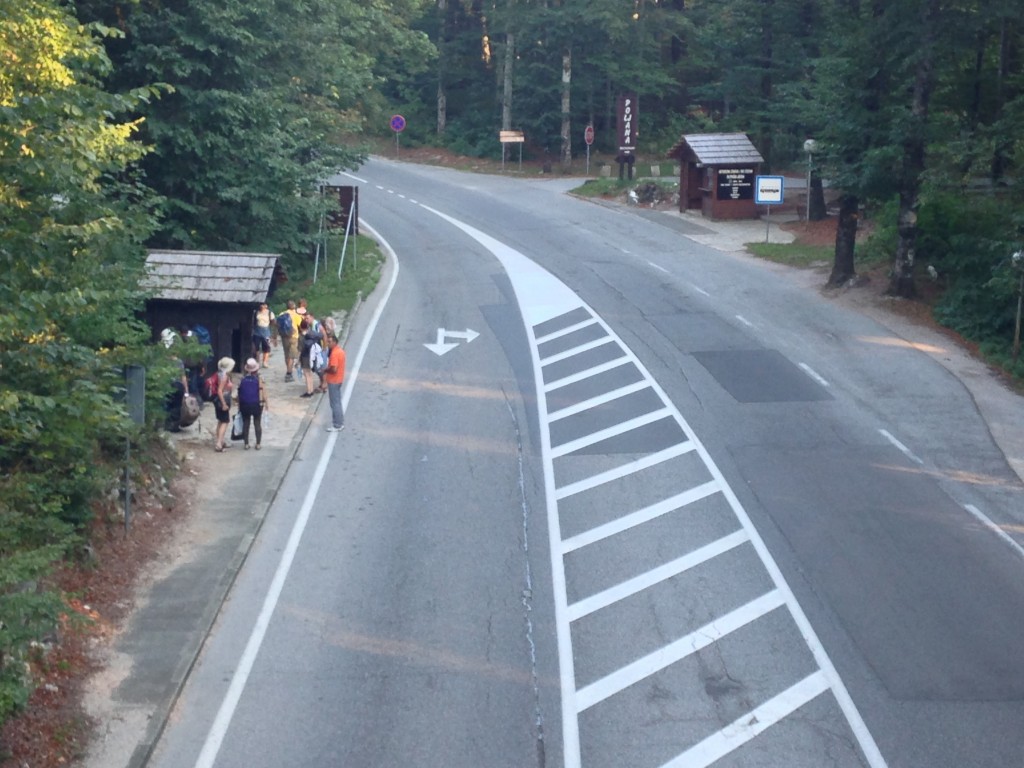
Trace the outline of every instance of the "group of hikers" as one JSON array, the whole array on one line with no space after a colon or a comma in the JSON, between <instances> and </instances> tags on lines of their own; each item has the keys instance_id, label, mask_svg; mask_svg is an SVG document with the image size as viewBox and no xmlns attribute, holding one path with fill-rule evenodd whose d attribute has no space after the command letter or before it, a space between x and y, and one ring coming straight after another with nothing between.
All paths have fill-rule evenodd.
<instances>
[{"instance_id":1,"label":"group of hikers","mask_svg":"<svg viewBox=\"0 0 1024 768\"><path fill-rule=\"evenodd\" d=\"M328 315L321 321L314 316L305 299L288 300L286 307L276 316L265 302L255 311L251 344L251 355L244 364L242 378L236 385L231 375L236 366L235 360L226 356L216 361L190 358L186 350L177 348L179 341L191 340L195 333L184 327L180 333L165 328L160 339L166 348L176 347L174 355L180 370L180 380L175 381L168 403L168 425L172 429L188 426L199 416L200 399L213 402L217 420L214 447L220 453L232 444L226 438L229 425L236 421L231 438L243 441L246 450L250 447L250 427L254 428L255 448L261 449L262 428L269 406L261 370L269 368L272 349L278 342L284 354L284 382L296 381L295 372L301 373L304 390L300 397L310 398L319 393L327 392L332 412L332 422L327 431L340 431L345 428L341 392L345 369L345 354L339 343L334 319ZM231 407L233 398L237 399L239 409L232 420Z\"/></svg>"}]
</instances>

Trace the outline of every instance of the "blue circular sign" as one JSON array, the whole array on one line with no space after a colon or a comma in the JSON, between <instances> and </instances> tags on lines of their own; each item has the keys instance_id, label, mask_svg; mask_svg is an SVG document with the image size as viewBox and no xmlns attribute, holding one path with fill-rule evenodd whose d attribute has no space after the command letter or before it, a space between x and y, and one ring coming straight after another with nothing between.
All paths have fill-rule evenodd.
<instances>
[{"instance_id":1,"label":"blue circular sign","mask_svg":"<svg viewBox=\"0 0 1024 768\"><path fill-rule=\"evenodd\" d=\"M397 114L390 117L390 126L393 131L400 132L404 130L406 126L405 118L401 115Z\"/></svg>"}]
</instances>

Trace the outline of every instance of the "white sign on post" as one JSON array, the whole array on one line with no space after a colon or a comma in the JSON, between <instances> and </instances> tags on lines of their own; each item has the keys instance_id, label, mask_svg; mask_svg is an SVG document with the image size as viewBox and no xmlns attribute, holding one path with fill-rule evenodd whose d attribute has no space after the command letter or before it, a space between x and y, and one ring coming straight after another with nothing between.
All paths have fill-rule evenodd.
<instances>
[{"instance_id":1,"label":"white sign on post","mask_svg":"<svg viewBox=\"0 0 1024 768\"><path fill-rule=\"evenodd\" d=\"M784 176L757 176L755 182L755 204L766 204L766 232L765 243L769 243L770 235L770 206L784 203Z\"/></svg>"},{"instance_id":2,"label":"white sign on post","mask_svg":"<svg viewBox=\"0 0 1024 768\"><path fill-rule=\"evenodd\" d=\"M768 205L784 203L784 177L780 176L756 176L756 187L755 200L756 204L763 204Z\"/></svg>"}]
</instances>

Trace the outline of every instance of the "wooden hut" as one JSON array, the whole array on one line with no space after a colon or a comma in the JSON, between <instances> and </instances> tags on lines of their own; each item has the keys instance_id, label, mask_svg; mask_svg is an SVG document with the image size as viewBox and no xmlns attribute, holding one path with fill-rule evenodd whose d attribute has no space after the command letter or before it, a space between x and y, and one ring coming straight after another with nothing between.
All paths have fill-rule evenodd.
<instances>
[{"instance_id":1,"label":"wooden hut","mask_svg":"<svg viewBox=\"0 0 1024 768\"><path fill-rule=\"evenodd\" d=\"M142 287L152 292L146 308L147 321L157 340L162 329L202 326L209 330L214 359L230 355L239 367L250 354L255 311L260 303L266 301L276 284L279 256L275 254L160 250L153 250L148 253Z\"/></svg>"},{"instance_id":2,"label":"wooden hut","mask_svg":"<svg viewBox=\"0 0 1024 768\"><path fill-rule=\"evenodd\" d=\"M679 212L700 209L703 216L713 220L758 218L755 200L755 181L764 160L746 135L742 133L700 134L683 135L667 154L678 161L680 170L679 189Z\"/></svg>"}]
</instances>

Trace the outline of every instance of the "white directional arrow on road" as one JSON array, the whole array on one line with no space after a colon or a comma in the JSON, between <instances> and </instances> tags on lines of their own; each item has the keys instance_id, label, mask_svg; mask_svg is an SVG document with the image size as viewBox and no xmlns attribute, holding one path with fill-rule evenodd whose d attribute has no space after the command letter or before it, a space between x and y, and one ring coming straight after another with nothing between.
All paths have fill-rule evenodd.
<instances>
[{"instance_id":1,"label":"white directional arrow on road","mask_svg":"<svg viewBox=\"0 0 1024 768\"><path fill-rule=\"evenodd\" d=\"M446 342L445 339L449 337L460 339L464 339L467 343L473 341L480 334L470 329L463 331L455 331L438 328L437 335L435 343L426 343L423 345L439 356L443 355L458 346L458 343Z\"/></svg>"}]
</instances>

